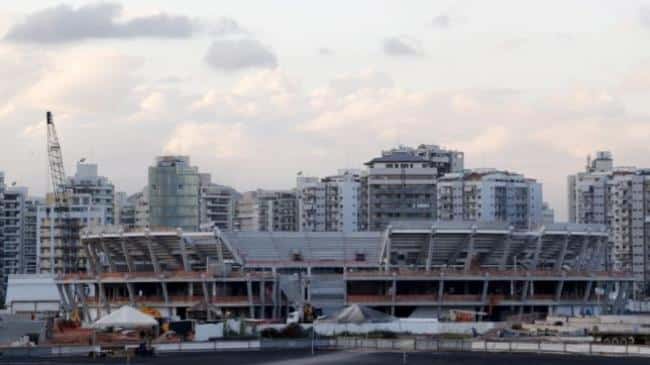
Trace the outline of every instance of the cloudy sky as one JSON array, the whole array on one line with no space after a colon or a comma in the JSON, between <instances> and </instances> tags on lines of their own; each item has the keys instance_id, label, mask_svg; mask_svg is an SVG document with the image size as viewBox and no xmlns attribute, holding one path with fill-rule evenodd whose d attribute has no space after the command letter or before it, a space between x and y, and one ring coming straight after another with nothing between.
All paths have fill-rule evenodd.
<instances>
[{"instance_id":1,"label":"cloudy sky","mask_svg":"<svg viewBox=\"0 0 650 365\"><path fill-rule=\"evenodd\" d=\"M467 167L496 167L520 172L543 181L545 196L561 219L566 217L566 176L584 167L586 155L597 149L611 149L617 165L650 166L650 1L407 1L293 1L135 0L112 2L22 0L0 9L0 168L8 179L29 187L36 196L47 191L44 110L53 110L69 174L81 157L100 164L100 173L110 177L120 191L136 192L146 184L146 169L157 154L185 153L217 182L243 189L293 187L296 171L325 176L342 167L358 167L382 150L401 144L431 143L465 151Z\"/></svg>"}]
</instances>

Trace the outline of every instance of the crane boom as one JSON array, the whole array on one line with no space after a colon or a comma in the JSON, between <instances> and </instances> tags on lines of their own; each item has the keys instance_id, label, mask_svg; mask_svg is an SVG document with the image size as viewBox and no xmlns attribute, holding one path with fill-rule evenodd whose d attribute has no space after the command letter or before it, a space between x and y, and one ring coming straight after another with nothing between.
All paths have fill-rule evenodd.
<instances>
[{"instance_id":1,"label":"crane boom","mask_svg":"<svg viewBox=\"0 0 650 365\"><path fill-rule=\"evenodd\" d=\"M66 188L66 176L64 167L61 147L53 120L51 111L47 111L46 115L47 125L47 146L49 166L50 176L53 191L58 201L62 201Z\"/></svg>"},{"instance_id":2,"label":"crane boom","mask_svg":"<svg viewBox=\"0 0 650 365\"><path fill-rule=\"evenodd\" d=\"M61 145L58 138L54 122L52 117L52 113L49 110L46 114L47 130L47 147L49 171L54 201L53 206L50 212L50 268L53 274L57 269L56 264L55 252L60 249L62 256L62 268L59 268L65 273L78 270L78 234L79 230L78 223L71 215L71 201L72 190L66 180L66 176L63 161Z\"/></svg>"}]
</instances>

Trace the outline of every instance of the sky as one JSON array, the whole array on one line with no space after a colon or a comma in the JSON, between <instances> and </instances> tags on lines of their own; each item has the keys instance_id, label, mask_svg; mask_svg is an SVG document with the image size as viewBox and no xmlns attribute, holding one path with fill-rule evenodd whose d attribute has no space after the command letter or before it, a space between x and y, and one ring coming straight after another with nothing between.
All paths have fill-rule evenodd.
<instances>
[{"instance_id":1,"label":"sky","mask_svg":"<svg viewBox=\"0 0 650 365\"><path fill-rule=\"evenodd\" d=\"M99 164L100 174L109 177L119 191L138 192L146 185L147 169L160 154L185 154L215 181L241 190L293 188L298 170L306 175L327 176L342 168L361 168L367 160L396 145L436 144L465 152L466 168L492 167L521 173L543 183L544 195L560 220L566 219L566 176L583 169L587 156L598 150L612 150L616 166L650 167L650 113L647 101L650 94L650 1L569 0L536 2L508 1L280 1L152 0L59 2L24 0L0 7L0 171L5 171L6 182L28 187L34 196L48 191L45 110L53 111L68 175L81 158Z\"/></svg>"}]
</instances>

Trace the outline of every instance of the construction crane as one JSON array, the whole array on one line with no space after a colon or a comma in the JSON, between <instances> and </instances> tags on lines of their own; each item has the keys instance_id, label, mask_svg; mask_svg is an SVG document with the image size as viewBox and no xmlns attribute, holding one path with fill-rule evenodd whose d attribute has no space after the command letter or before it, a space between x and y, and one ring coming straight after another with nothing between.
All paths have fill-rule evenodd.
<instances>
[{"instance_id":1,"label":"construction crane","mask_svg":"<svg viewBox=\"0 0 650 365\"><path fill-rule=\"evenodd\" d=\"M62 251L63 271L65 273L72 271L76 271L78 252L77 242L78 231L77 226L71 216L71 200L72 190L66 180L66 176L63 161L61 145L58 138L51 111L47 111L46 115L47 129L47 145L49 172L54 202L50 215L50 248L51 262L50 267L53 274L55 272L56 262L56 245L55 241L56 235L56 231L60 232L58 237L61 243L60 247Z\"/></svg>"}]
</instances>

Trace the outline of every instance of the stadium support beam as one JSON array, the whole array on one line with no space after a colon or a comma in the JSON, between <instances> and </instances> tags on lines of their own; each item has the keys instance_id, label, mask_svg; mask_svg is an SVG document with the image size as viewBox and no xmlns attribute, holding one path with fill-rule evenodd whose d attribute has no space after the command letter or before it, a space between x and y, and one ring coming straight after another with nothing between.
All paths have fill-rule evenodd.
<instances>
[{"instance_id":1,"label":"stadium support beam","mask_svg":"<svg viewBox=\"0 0 650 365\"><path fill-rule=\"evenodd\" d=\"M187 250L186 243L183 237L183 233L182 229L178 228L177 231L179 243L179 246L181 254L183 269L186 273L187 272L191 271L189 263L188 255Z\"/></svg>"},{"instance_id":2,"label":"stadium support beam","mask_svg":"<svg viewBox=\"0 0 650 365\"><path fill-rule=\"evenodd\" d=\"M483 282L483 286L481 296L481 303L486 304L488 291L489 282L489 278L485 277Z\"/></svg>"},{"instance_id":3,"label":"stadium support beam","mask_svg":"<svg viewBox=\"0 0 650 365\"><path fill-rule=\"evenodd\" d=\"M564 264L570 240L571 234L569 231L567 231L557 258L556 258L554 270L558 272L562 271L562 268Z\"/></svg>"},{"instance_id":4,"label":"stadium support beam","mask_svg":"<svg viewBox=\"0 0 650 365\"><path fill-rule=\"evenodd\" d=\"M507 265L509 256L511 252L512 242L513 238L512 233L514 229L511 225L510 225L508 234L506 235L504 239L503 250L503 255L500 260L499 266L499 270L505 270L505 269Z\"/></svg>"},{"instance_id":5,"label":"stadium support beam","mask_svg":"<svg viewBox=\"0 0 650 365\"><path fill-rule=\"evenodd\" d=\"M428 273L431 269L432 262L433 256L433 252L435 244L435 240L436 230L435 228L432 228L429 239L428 251L427 258L426 266L426 270Z\"/></svg>"},{"instance_id":6,"label":"stadium support beam","mask_svg":"<svg viewBox=\"0 0 650 365\"><path fill-rule=\"evenodd\" d=\"M565 280L563 279L565 278L561 278L558 282L556 287L555 300L557 302L559 302L561 299L563 289Z\"/></svg>"},{"instance_id":7,"label":"stadium support beam","mask_svg":"<svg viewBox=\"0 0 650 365\"><path fill-rule=\"evenodd\" d=\"M169 296L168 291L167 284L165 281L161 281L161 287L165 304L169 304Z\"/></svg>"},{"instance_id":8,"label":"stadium support beam","mask_svg":"<svg viewBox=\"0 0 650 365\"><path fill-rule=\"evenodd\" d=\"M64 289L64 284L56 284L57 289L63 305L65 309L71 312L72 308L71 304L70 304Z\"/></svg>"},{"instance_id":9,"label":"stadium support beam","mask_svg":"<svg viewBox=\"0 0 650 365\"><path fill-rule=\"evenodd\" d=\"M593 271L599 271L600 267L601 252L603 252L603 248L606 247L606 243L607 237L602 237L598 238L595 249L592 253L591 258L589 264L589 269Z\"/></svg>"},{"instance_id":10,"label":"stadium support beam","mask_svg":"<svg viewBox=\"0 0 650 365\"><path fill-rule=\"evenodd\" d=\"M440 317L441 313L443 300L444 292L444 280L442 272L441 275L439 282L437 298L438 308L438 317Z\"/></svg>"},{"instance_id":11,"label":"stadium support beam","mask_svg":"<svg viewBox=\"0 0 650 365\"><path fill-rule=\"evenodd\" d=\"M575 265L575 270L580 271L584 270L584 262L586 258L587 250L587 249L589 242L590 234L588 233L583 236L583 238L580 250L577 261Z\"/></svg>"},{"instance_id":12,"label":"stadium support beam","mask_svg":"<svg viewBox=\"0 0 650 365\"><path fill-rule=\"evenodd\" d=\"M76 291L79 295L81 302L82 308L82 312L86 321L91 321L90 314L88 306L87 299L84 289L84 285L83 284L79 284L77 285L76 286Z\"/></svg>"},{"instance_id":13,"label":"stadium support beam","mask_svg":"<svg viewBox=\"0 0 650 365\"><path fill-rule=\"evenodd\" d=\"M126 242L124 238L122 232L120 235L120 242L126 265L129 272L133 272L135 271L135 267L133 263L132 257L129 254L127 249Z\"/></svg>"},{"instance_id":14,"label":"stadium support beam","mask_svg":"<svg viewBox=\"0 0 650 365\"><path fill-rule=\"evenodd\" d=\"M208 291L207 284L204 280L201 281L201 285L206 311L206 317L208 321L212 321L212 313L210 303L210 299Z\"/></svg>"},{"instance_id":15,"label":"stadium support beam","mask_svg":"<svg viewBox=\"0 0 650 365\"><path fill-rule=\"evenodd\" d=\"M128 295L129 297L129 301L132 306L135 305L135 295L134 290L133 283L128 282L126 283Z\"/></svg>"},{"instance_id":16,"label":"stadium support beam","mask_svg":"<svg viewBox=\"0 0 650 365\"><path fill-rule=\"evenodd\" d=\"M475 234L477 229L476 225L472 226L471 230L468 236L468 244L467 253L464 264L464 270L466 273L469 272L475 252Z\"/></svg>"},{"instance_id":17,"label":"stadium support beam","mask_svg":"<svg viewBox=\"0 0 650 365\"><path fill-rule=\"evenodd\" d=\"M108 263L108 266L109 272L114 273L112 272L117 272L112 256L109 251L105 241L104 242L103 234L101 234L100 237L100 243L101 249Z\"/></svg>"},{"instance_id":18,"label":"stadium support beam","mask_svg":"<svg viewBox=\"0 0 650 365\"><path fill-rule=\"evenodd\" d=\"M591 280L587 282L585 291L583 299L583 303L585 304L588 302L592 289L593 285L593 281Z\"/></svg>"},{"instance_id":19,"label":"stadium support beam","mask_svg":"<svg viewBox=\"0 0 650 365\"><path fill-rule=\"evenodd\" d=\"M535 271L538 267L542 250L542 248L544 237L544 227L542 227L536 240L535 250L534 253L533 258L530 269Z\"/></svg>"},{"instance_id":20,"label":"stadium support beam","mask_svg":"<svg viewBox=\"0 0 650 365\"><path fill-rule=\"evenodd\" d=\"M259 283L259 292L261 307L260 318L265 320L266 316L266 281L264 276L262 276ZM311 289L310 291L310 303L311 301Z\"/></svg>"},{"instance_id":21,"label":"stadium support beam","mask_svg":"<svg viewBox=\"0 0 650 365\"><path fill-rule=\"evenodd\" d=\"M394 316L395 314L395 309L397 293L397 289L396 285L397 285L396 273L392 273L391 294L391 315Z\"/></svg>"},{"instance_id":22,"label":"stadium support beam","mask_svg":"<svg viewBox=\"0 0 650 365\"><path fill-rule=\"evenodd\" d=\"M157 257L154 251L152 243L152 239L148 231L147 230L145 234L146 238L146 244L148 252L149 253L151 262L155 272L160 274L161 270L159 262Z\"/></svg>"},{"instance_id":23,"label":"stadium support beam","mask_svg":"<svg viewBox=\"0 0 650 365\"><path fill-rule=\"evenodd\" d=\"M255 317L254 312L253 300L252 285L250 274L246 274L246 280L247 296L249 308L249 318L253 319Z\"/></svg>"}]
</instances>

